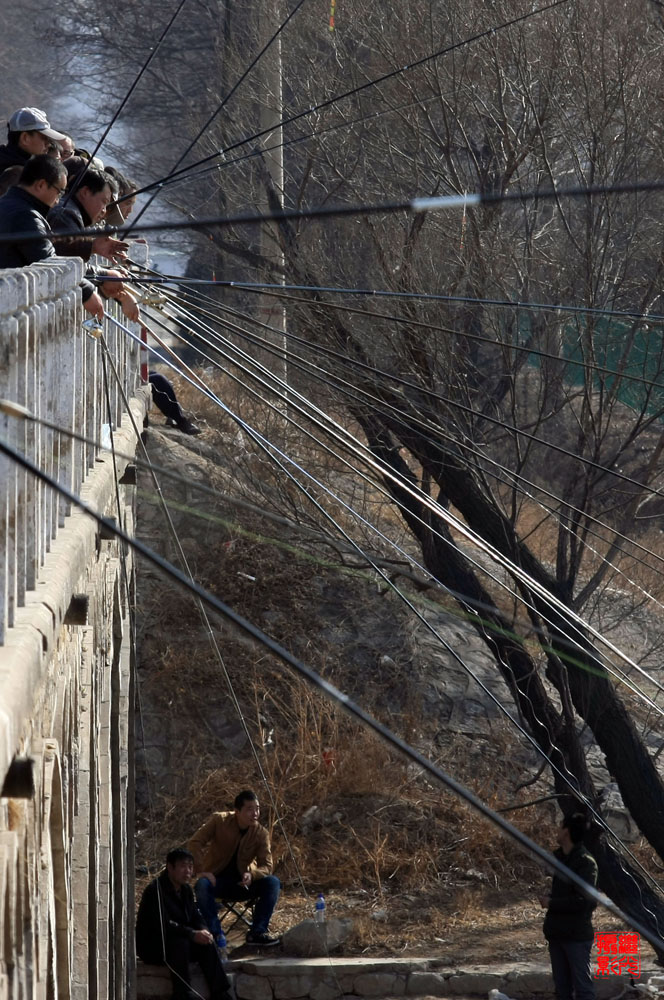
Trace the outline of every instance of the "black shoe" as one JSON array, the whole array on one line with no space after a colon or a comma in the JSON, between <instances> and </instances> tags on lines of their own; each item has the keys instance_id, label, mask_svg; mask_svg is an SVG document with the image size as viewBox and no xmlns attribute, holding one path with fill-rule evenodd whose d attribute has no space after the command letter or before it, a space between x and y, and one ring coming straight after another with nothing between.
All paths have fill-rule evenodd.
<instances>
[{"instance_id":1,"label":"black shoe","mask_svg":"<svg viewBox=\"0 0 664 1000\"><path fill-rule=\"evenodd\" d=\"M196 435L201 433L201 429L188 419L183 417L177 423L178 429L182 432L189 435Z\"/></svg>"},{"instance_id":2,"label":"black shoe","mask_svg":"<svg viewBox=\"0 0 664 1000\"><path fill-rule=\"evenodd\" d=\"M246 937L246 943L254 946L269 947L279 945L281 939L278 937L274 937L265 932L261 933L257 933L249 931Z\"/></svg>"},{"instance_id":3,"label":"black shoe","mask_svg":"<svg viewBox=\"0 0 664 1000\"><path fill-rule=\"evenodd\" d=\"M176 428L178 426L177 422L173 419L171 418L167 418L164 426L172 428Z\"/></svg>"}]
</instances>

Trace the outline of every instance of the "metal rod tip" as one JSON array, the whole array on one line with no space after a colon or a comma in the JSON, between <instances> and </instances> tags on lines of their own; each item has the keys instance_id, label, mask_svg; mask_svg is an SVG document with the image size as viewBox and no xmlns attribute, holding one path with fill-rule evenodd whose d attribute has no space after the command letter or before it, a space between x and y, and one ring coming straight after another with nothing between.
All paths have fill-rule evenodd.
<instances>
[{"instance_id":1,"label":"metal rod tip","mask_svg":"<svg viewBox=\"0 0 664 1000\"><path fill-rule=\"evenodd\" d=\"M4 413L8 415L30 419L34 419L32 412L26 407L14 401L5 399L0 399L0 412Z\"/></svg>"}]
</instances>

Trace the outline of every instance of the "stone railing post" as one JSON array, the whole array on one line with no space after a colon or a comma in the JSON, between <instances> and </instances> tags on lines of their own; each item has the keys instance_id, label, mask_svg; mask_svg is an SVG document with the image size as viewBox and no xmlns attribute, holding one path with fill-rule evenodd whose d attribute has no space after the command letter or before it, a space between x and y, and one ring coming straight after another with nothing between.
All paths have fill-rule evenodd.
<instances>
[{"instance_id":1,"label":"stone railing post","mask_svg":"<svg viewBox=\"0 0 664 1000\"><path fill-rule=\"evenodd\" d=\"M102 342L89 334L82 325L85 318L79 286L84 268L79 258L55 258L36 266L0 272L0 397L24 405L38 418L36 423L3 414L0 418L3 439L63 485L78 493L96 458L104 424L121 425L123 396L107 364L108 388L112 413L109 418L103 375ZM24 605L26 591L35 589L44 557L70 511L68 502L3 456L0 460L0 646L14 621L16 608ZM112 323L105 322L104 340L128 398L133 395L140 380L139 345L124 338ZM85 445L72 439L71 432L90 438ZM39 421L47 421L58 429L45 428ZM110 301L107 308L115 310L118 306Z\"/></svg>"}]
</instances>

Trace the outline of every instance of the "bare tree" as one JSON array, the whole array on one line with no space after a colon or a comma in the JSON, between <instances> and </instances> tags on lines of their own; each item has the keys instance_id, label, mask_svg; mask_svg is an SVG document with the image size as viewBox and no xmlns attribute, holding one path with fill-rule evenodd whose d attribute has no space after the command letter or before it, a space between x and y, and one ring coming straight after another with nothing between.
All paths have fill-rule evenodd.
<instances>
[{"instance_id":1,"label":"bare tree","mask_svg":"<svg viewBox=\"0 0 664 1000\"><path fill-rule=\"evenodd\" d=\"M659 175L662 33L647 11L628 20L621 0L597 0L538 13L528 4L418 2L396 9L347 3L334 39L314 9L303 9L283 51L287 118L448 46L450 51L286 126L286 205L302 206L456 192L528 193L528 200L490 203L461 213L394 216L280 226L289 276L295 283L457 296L454 302L408 300L389 305L396 320L375 317L375 299L361 316L333 310L318 297L289 307L290 330L347 358L342 371L354 389L315 386L315 393L359 426L370 449L387 471L383 480L431 573L462 595L478 630L510 687L531 735L555 766L553 781L565 804L576 788L601 814L601 796L590 775L579 731L589 725L628 809L655 850L664 858L664 786L632 705L621 700L612 676L614 653L573 622L570 612L593 613L605 590L633 568L635 547L624 540L660 482L663 340L640 319L609 318L591 310L607 308L646 314L657 309L662 271L660 196L608 193L586 200L547 196L553 188L622 183ZM193 135L257 48L256 12L207 3L200 25L188 24L153 69L151 97L138 116L169 127L169 142ZM197 148L202 153L222 147L231 151L212 176L171 189L170 200L192 215L217 203L226 211L246 208L267 195L278 201L260 156L252 156L260 106L273 97L259 71L244 84ZM193 265L207 278L212 267L249 280L275 274L254 229L206 233ZM654 927L664 914L659 898L600 841L596 845L603 886L623 907ZM513 602L469 560L457 535L426 501L445 507L512 564ZM103 17L92 39L100 59L111 51L120 54L118 85L152 14L142 5L125 4L111 13L137 19L128 51L122 51ZM574 303L588 313L497 307L495 300ZM540 552L528 535L533 507L553 544ZM520 13L533 15L509 28L500 27ZM66 17L78 18L81 10L68 3ZM492 26L497 31L461 45Z\"/></svg>"}]
</instances>

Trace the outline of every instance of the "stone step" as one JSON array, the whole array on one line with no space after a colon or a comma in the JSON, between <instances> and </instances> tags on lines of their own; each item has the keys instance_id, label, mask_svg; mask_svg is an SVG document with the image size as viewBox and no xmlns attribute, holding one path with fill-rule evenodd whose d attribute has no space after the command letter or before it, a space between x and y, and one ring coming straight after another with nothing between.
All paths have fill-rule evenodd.
<instances>
[{"instance_id":1,"label":"stone step","mask_svg":"<svg viewBox=\"0 0 664 1000\"><path fill-rule=\"evenodd\" d=\"M482 997L486 999L490 990L497 989L515 1000L529 1000L554 994L550 967L516 963L511 966L478 966L452 969L436 958L399 958L337 957L301 959L271 956L233 960L225 964L237 1000L389 1000L395 998L416 997L420 1000L461 1000ZM170 978L164 968L137 964L137 1000L152 1000L157 997L170 997ZM614 996L630 983L628 977L613 976L595 981L598 1000ZM192 986L207 1000L207 988L197 966L192 966Z\"/></svg>"}]
</instances>

